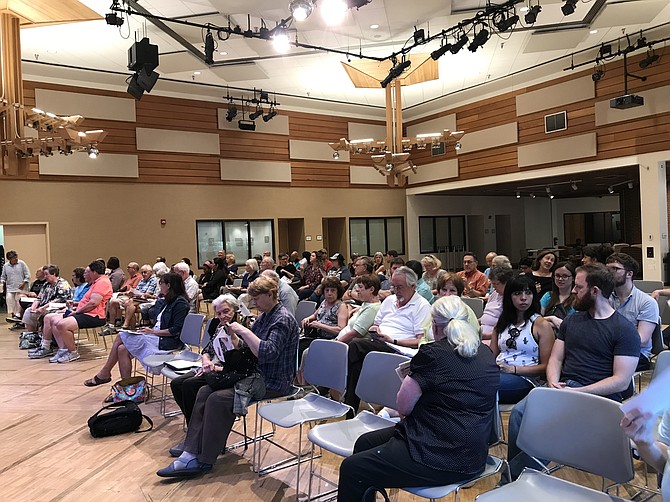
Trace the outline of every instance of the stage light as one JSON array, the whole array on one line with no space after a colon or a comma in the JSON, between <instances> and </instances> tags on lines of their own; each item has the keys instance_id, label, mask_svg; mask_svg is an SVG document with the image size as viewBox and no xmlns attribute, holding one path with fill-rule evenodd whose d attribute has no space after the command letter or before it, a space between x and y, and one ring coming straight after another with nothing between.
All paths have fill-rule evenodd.
<instances>
[{"instance_id":1,"label":"stage light","mask_svg":"<svg viewBox=\"0 0 670 502\"><path fill-rule=\"evenodd\" d=\"M520 191L516 191L516 197L517 199L521 198L521 194Z\"/></svg>"},{"instance_id":2,"label":"stage light","mask_svg":"<svg viewBox=\"0 0 670 502\"><path fill-rule=\"evenodd\" d=\"M230 122L236 117L238 112L237 107L233 104L227 109L226 119L229 123Z\"/></svg>"},{"instance_id":3,"label":"stage light","mask_svg":"<svg viewBox=\"0 0 670 502\"><path fill-rule=\"evenodd\" d=\"M210 65L214 64L213 55L215 49L215 45L214 41L213 36L210 30L208 28L205 38L204 56L205 54L204 60L205 64Z\"/></svg>"},{"instance_id":4,"label":"stage light","mask_svg":"<svg viewBox=\"0 0 670 502\"><path fill-rule=\"evenodd\" d=\"M455 150L458 151L462 148L461 142L457 141L454 146Z\"/></svg>"},{"instance_id":5,"label":"stage light","mask_svg":"<svg viewBox=\"0 0 670 502\"><path fill-rule=\"evenodd\" d=\"M577 191L578 190L578 186L576 182L572 181L571 180L571 185L570 183L571 188L573 191Z\"/></svg>"},{"instance_id":6,"label":"stage light","mask_svg":"<svg viewBox=\"0 0 670 502\"><path fill-rule=\"evenodd\" d=\"M493 15L493 25L497 28L499 32L504 32L513 27L519 20L519 16L515 14L510 16L509 14L502 11L500 11Z\"/></svg>"},{"instance_id":7,"label":"stage light","mask_svg":"<svg viewBox=\"0 0 670 502\"><path fill-rule=\"evenodd\" d=\"M538 14L540 13L542 9L540 5L538 4L539 5L532 6L529 10L525 15L524 19L527 25L528 24L533 24L536 22Z\"/></svg>"},{"instance_id":8,"label":"stage light","mask_svg":"<svg viewBox=\"0 0 670 502\"><path fill-rule=\"evenodd\" d=\"M288 35L285 29L279 27L272 36L272 42L273 46L278 53L284 54L288 52L290 48L290 43Z\"/></svg>"},{"instance_id":9,"label":"stage light","mask_svg":"<svg viewBox=\"0 0 670 502\"><path fill-rule=\"evenodd\" d=\"M263 114L263 109L259 107L252 113L250 113L249 118L249 119L253 121L255 120Z\"/></svg>"},{"instance_id":10,"label":"stage light","mask_svg":"<svg viewBox=\"0 0 670 502\"><path fill-rule=\"evenodd\" d=\"M243 119L238 121L238 127L240 130L251 131L255 131L256 129L256 123L252 120L245 120Z\"/></svg>"},{"instance_id":11,"label":"stage light","mask_svg":"<svg viewBox=\"0 0 670 502\"><path fill-rule=\"evenodd\" d=\"M578 0L565 0L565 3L561 8L562 13L566 16L570 15L574 13L576 9L576 5Z\"/></svg>"},{"instance_id":12,"label":"stage light","mask_svg":"<svg viewBox=\"0 0 670 502\"><path fill-rule=\"evenodd\" d=\"M634 189L633 188L634 185L632 181L627 183L627 187L630 189Z\"/></svg>"},{"instance_id":13,"label":"stage light","mask_svg":"<svg viewBox=\"0 0 670 502\"><path fill-rule=\"evenodd\" d=\"M604 76L605 72L605 66L599 62L595 65L591 78L592 77L593 82L598 82Z\"/></svg>"},{"instance_id":14,"label":"stage light","mask_svg":"<svg viewBox=\"0 0 670 502\"><path fill-rule=\"evenodd\" d=\"M608 189L607 189L610 194L613 194L614 193L614 189L613 186L609 186Z\"/></svg>"},{"instance_id":15,"label":"stage light","mask_svg":"<svg viewBox=\"0 0 670 502\"><path fill-rule=\"evenodd\" d=\"M490 36L490 33L483 25L479 32L476 34L471 43L468 47L468 50L472 52L476 52L476 50L484 45L488 40Z\"/></svg>"},{"instance_id":16,"label":"stage light","mask_svg":"<svg viewBox=\"0 0 670 502\"><path fill-rule=\"evenodd\" d=\"M314 8L314 4L313 0L291 0L289 4L289 9L294 19L299 22L303 21L308 18L311 14Z\"/></svg>"},{"instance_id":17,"label":"stage light","mask_svg":"<svg viewBox=\"0 0 670 502\"><path fill-rule=\"evenodd\" d=\"M467 35L464 32L460 37L458 41L451 45L450 52L455 55L456 54L467 44L469 40Z\"/></svg>"},{"instance_id":18,"label":"stage light","mask_svg":"<svg viewBox=\"0 0 670 502\"><path fill-rule=\"evenodd\" d=\"M658 61L659 57L654 51L655 50L651 49L647 51L646 57L639 62L639 66L642 70L646 68L655 62Z\"/></svg>"},{"instance_id":19,"label":"stage light","mask_svg":"<svg viewBox=\"0 0 670 502\"><path fill-rule=\"evenodd\" d=\"M107 25L121 27L124 23L124 18L119 16L115 13L110 13L105 15L105 20L107 24Z\"/></svg>"},{"instance_id":20,"label":"stage light","mask_svg":"<svg viewBox=\"0 0 670 502\"><path fill-rule=\"evenodd\" d=\"M344 19L346 15L348 7L346 2L342 0L321 0L318 7L325 22L329 25L336 25L341 23Z\"/></svg>"},{"instance_id":21,"label":"stage light","mask_svg":"<svg viewBox=\"0 0 670 502\"><path fill-rule=\"evenodd\" d=\"M88 146L87 151L89 158L94 159L96 159L99 153L99 151L97 147L93 145L89 145L89 148Z\"/></svg>"},{"instance_id":22,"label":"stage light","mask_svg":"<svg viewBox=\"0 0 670 502\"><path fill-rule=\"evenodd\" d=\"M441 47L435 50L431 53L431 58L436 61L437 60L443 55L450 50L452 46L450 43L446 42L446 38L442 43Z\"/></svg>"},{"instance_id":23,"label":"stage light","mask_svg":"<svg viewBox=\"0 0 670 502\"><path fill-rule=\"evenodd\" d=\"M137 77L137 83L142 89L148 93L150 93L157 81L160 75L156 72L148 69L149 68L144 68L138 72Z\"/></svg>"},{"instance_id":24,"label":"stage light","mask_svg":"<svg viewBox=\"0 0 670 502\"><path fill-rule=\"evenodd\" d=\"M403 72L411 66L411 60L407 59L403 59L402 61L391 68L388 75L384 80L380 82L382 88L386 88L390 83L394 79L399 77Z\"/></svg>"},{"instance_id":25,"label":"stage light","mask_svg":"<svg viewBox=\"0 0 670 502\"><path fill-rule=\"evenodd\" d=\"M277 115L277 111L273 109L272 109L268 112L270 113L264 114L262 118L264 122L268 122L269 121Z\"/></svg>"},{"instance_id":26,"label":"stage light","mask_svg":"<svg viewBox=\"0 0 670 502\"><path fill-rule=\"evenodd\" d=\"M537 198L536 197L534 193L530 193L529 195L531 199Z\"/></svg>"},{"instance_id":27,"label":"stage light","mask_svg":"<svg viewBox=\"0 0 670 502\"><path fill-rule=\"evenodd\" d=\"M333 159L338 160L340 157L340 155L338 151L334 151L332 155Z\"/></svg>"}]
</instances>

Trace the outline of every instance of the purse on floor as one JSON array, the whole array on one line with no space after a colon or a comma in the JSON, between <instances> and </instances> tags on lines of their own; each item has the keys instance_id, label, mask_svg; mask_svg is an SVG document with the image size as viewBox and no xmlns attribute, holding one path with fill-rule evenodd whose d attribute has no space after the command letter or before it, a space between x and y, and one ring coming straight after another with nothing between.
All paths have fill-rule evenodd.
<instances>
[{"instance_id":1,"label":"purse on floor","mask_svg":"<svg viewBox=\"0 0 670 502\"><path fill-rule=\"evenodd\" d=\"M137 404L131 401L117 402L104 407L88 419L88 426L93 437L106 437L131 432L147 432L153 429L153 423L151 419L143 414ZM150 425L148 429L143 430L139 430L143 420L146 420Z\"/></svg>"},{"instance_id":2,"label":"purse on floor","mask_svg":"<svg viewBox=\"0 0 670 502\"><path fill-rule=\"evenodd\" d=\"M136 376L119 380L111 387L112 403L118 403L124 401L131 401L135 403L142 403L146 400L148 392L147 384L145 378L140 376Z\"/></svg>"}]
</instances>

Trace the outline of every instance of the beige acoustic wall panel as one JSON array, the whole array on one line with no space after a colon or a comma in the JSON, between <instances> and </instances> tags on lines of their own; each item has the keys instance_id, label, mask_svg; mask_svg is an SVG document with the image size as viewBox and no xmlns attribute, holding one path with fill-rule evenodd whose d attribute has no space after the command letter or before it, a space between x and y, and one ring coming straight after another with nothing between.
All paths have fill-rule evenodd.
<instances>
[{"instance_id":1,"label":"beige acoustic wall panel","mask_svg":"<svg viewBox=\"0 0 670 502\"><path fill-rule=\"evenodd\" d=\"M333 156L334 151L327 143L323 142L299 140L289 140L289 154L291 159L300 160L311 160L326 161L349 162L350 156L348 151L339 151L339 159L334 159Z\"/></svg>"},{"instance_id":2,"label":"beige acoustic wall panel","mask_svg":"<svg viewBox=\"0 0 670 502\"><path fill-rule=\"evenodd\" d=\"M596 126L600 126L608 124L621 122L662 113L666 113L670 111L670 86L664 86L664 87L648 90L636 93L644 98L644 105L642 106L622 110L610 108L609 100L597 102L595 106L595 120Z\"/></svg>"},{"instance_id":3,"label":"beige acoustic wall panel","mask_svg":"<svg viewBox=\"0 0 670 502\"><path fill-rule=\"evenodd\" d=\"M137 150L205 154L220 155L220 141L218 133L206 133L159 129L142 128L138 127L136 131Z\"/></svg>"},{"instance_id":4,"label":"beige acoustic wall panel","mask_svg":"<svg viewBox=\"0 0 670 502\"><path fill-rule=\"evenodd\" d=\"M382 185L387 185L387 178L381 174L375 169L373 167L359 166L350 166L350 183L353 184Z\"/></svg>"},{"instance_id":5,"label":"beige acoustic wall panel","mask_svg":"<svg viewBox=\"0 0 670 502\"><path fill-rule=\"evenodd\" d=\"M418 134L422 134L442 132L445 128L451 131L456 131L456 114L450 114L445 116L423 122L407 127L407 136L415 136Z\"/></svg>"},{"instance_id":6,"label":"beige acoustic wall panel","mask_svg":"<svg viewBox=\"0 0 670 502\"><path fill-rule=\"evenodd\" d=\"M102 153L95 159L89 158L85 152L78 152L71 155L55 155L47 157L39 157L39 175L82 176L110 177L127 178L138 178L138 159L137 155Z\"/></svg>"},{"instance_id":7,"label":"beige acoustic wall panel","mask_svg":"<svg viewBox=\"0 0 670 502\"><path fill-rule=\"evenodd\" d=\"M409 179L409 185L420 183L442 180L448 178L454 178L459 175L458 159L450 159L444 161L418 166L416 174L410 174Z\"/></svg>"},{"instance_id":8,"label":"beige acoustic wall panel","mask_svg":"<svg viewBox=\"0 0 670 502\"><path fill-rule=\"evenodd\" d=\"M135 104L135 99L130 99L81 93L76 93L35 88L35 95L36 107L44 111L54 113L58 115L81 115L85 118L92 118L132 122L136 121ZM85 128L86 121L83 125Z\"/></svg>"},{"instance_id":9,"label":"beige acoustic wall panel","mask_svg":"<svg viewBox=\"0 0 670 502\"><path fill-rule=\"evenodd\" d=\"M291 182L291 164L286 162L252 161L248 161L228 159L220 159L221 180L240 181L284 182L288 183Z\"/></svg>"},{"instance_id":10,"label":"beige acoustic wall panel","mask_svg":"<svg viewBox=\"0 0 670 502\"><path fill-rule=\"evenodd\" d=\"M516 122L515 122L464 134L460 141L462 146L458 153L460 154L473 152L505 145L518 143L518 127ZM453 143L450 143L448 148L453 148Z\"/></svg>"},{"instance_id":11,"label":"beige acoustic wall panel","mask_svg":"<svg viewBox=\"0 0 670 502\"><path fill-rule=\"evenodd\" d=\"M366 139L370 138L378 140L384 140L386 136L386 129L385 125L364 124L355 122L349 122L348 124L349 140L362 139Z\"/></svg>"},{"instance_id":12,"label":"beige acoustic wall panel","mask_svg":"<svg viewBox=\"0 0 670 502\"><path fill-rule=\"evenodd\" d=\"M268 122L264 122L261 118L255 120L256 128L255 132L271 134L289 135L289 117L284 115L277 115ZM226 120L227 108L217 108L218 124L218 128L225 130L234 130L239 131L238 120L242 119L241 107L238 107L238 115L230 122ZM255 131L250 131L248 132L252 133Z\"/></svg>"},{"instance_id":13,"label":"beige acoustic wall panel","mask_svg":"<svg viewBox=\"0 0 670 502\"><path fill-rule=\"evenodd\" d=\"M594 98L595 94L594 82L590 76L585 76L577 79L571 80L558 84L522 94L516 96L516 102L517 116L519 116L581 101Z\"/></svg>"},{"instance_id":14,"label":"beige acoustic wall panel","mask_svg":"<svg viewBox=\"0 0 670 502\"><path fill-rule=\"evenodd\" d=\"M596 156L597 152L596 133L589 133L582 135L568 137L521 146L517 148L519 167L525 167L549 163L581 159Z\"/></svg>"}]
</instances>

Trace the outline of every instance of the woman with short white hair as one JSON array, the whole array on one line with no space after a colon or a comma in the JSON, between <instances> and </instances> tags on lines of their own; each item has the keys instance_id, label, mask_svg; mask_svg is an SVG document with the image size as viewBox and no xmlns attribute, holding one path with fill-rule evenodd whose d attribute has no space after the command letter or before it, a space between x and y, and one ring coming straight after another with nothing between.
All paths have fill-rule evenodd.
<instances>
[{"instance_id":1,"label":"woman with short white hair","mask_svg":"<svg viewBox=\"0 0 670 502\"><path fill-rule=\"evenodd\" d=\"M421 345L418 352L411 360L409 373L404 379L397 397L397 409L403 418L396 426L365 434L356 441L353 455L344 460L341 464L338 491L338 501L360 501L370 487L395 488L425 486L437 486L464 481L481 473L486 465L488 442L495 420L495 406L499 380L499 371L489 348L481 344L477 332L468 322L468 313L459 297L448 296L437 299L431 310L435 343Z\"/></svg>"}]
</instances>

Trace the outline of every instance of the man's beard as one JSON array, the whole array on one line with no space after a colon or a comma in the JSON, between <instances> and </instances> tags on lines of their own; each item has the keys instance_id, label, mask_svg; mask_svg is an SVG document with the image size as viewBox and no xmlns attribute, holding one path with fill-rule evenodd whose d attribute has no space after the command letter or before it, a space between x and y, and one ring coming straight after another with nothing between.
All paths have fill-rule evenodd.
<instances>
[{"instance_id":1,"label":"man's beard","mask_svg":"<svg viewBox=\"0 0 670 502\"><path fill-rule=\"evenodd\" d=\"M574 305L574 308L579 311L587 311L594 307L596 302L594 297L592 293L588 292L585 296L580 299L577 299Z\"/></svg>"}]
</instances>

